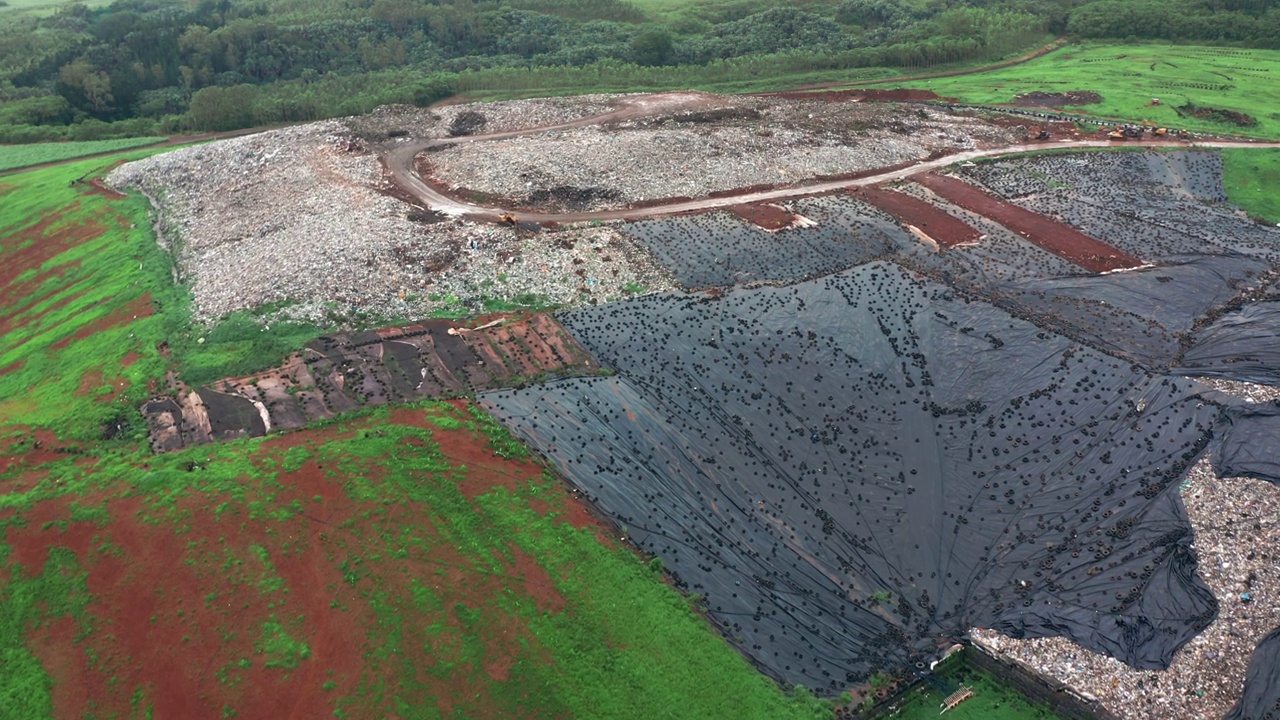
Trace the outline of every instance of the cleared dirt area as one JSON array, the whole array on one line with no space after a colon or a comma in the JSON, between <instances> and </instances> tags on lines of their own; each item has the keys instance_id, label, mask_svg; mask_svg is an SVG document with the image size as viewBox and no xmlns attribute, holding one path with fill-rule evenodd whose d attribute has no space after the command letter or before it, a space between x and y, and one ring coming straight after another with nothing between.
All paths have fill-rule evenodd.
<instances>
[{"instance_id":1,"label":"cleared dirt area","mask_svg":"<svg viewBox=\"0 0 1280 720\"><path fill-rule=\"evenodd\" d=\"M974 186L952 177L929 173L911 177L914 181L961 207L992 219L1023 236L1040 247L1091 272L1103 272L1137 267L1143 265L1144 261L1086 235L1065 224L998 199Z\"/></svg>"},{"instance_id":2,"label":"cleared dirt area","mask_svg":"<svg viewBox=\"0 0 1280 720\"><path fill-rule=\"evenodd\" d=\"M857 197L892 215L927 242L932 242L943 248L974 242L981 238L981 233L961 220L928 203L913 197L881 188L870 187L860 189L855 193Z\"/></svg>"}]
</instances>

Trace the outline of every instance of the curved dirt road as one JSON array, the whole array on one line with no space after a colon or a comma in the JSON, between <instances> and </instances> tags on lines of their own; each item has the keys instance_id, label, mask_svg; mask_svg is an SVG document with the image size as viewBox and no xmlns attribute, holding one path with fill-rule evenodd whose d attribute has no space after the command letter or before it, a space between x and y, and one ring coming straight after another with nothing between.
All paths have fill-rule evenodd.
<instances>
[{"instance_id":1,"label":"curved dirt road","mask_svg":"<svg viewBox=\"0 0 1280 720\"><path fill-rule=\"evenodd\" d=\"M562 222L633 220L702 211L742 204L788 200L846 189L895 181L959 162L1025 152L1056 149L1146 147L1225 148L1280 148L1280 142L1222 141L1187 142L1175 140L1075 140L1071 141L1029 143L960 152L920 162L910 166L853 179L819 181L769 190L756 190L691 200L681 200L640 208L624 208L587 212L554 213L516 212L519 220L537 222ZM471 136L414 141L385 148L380 153L393 183L432 210L443 214L475 220L496 222L508 210L472 204L450 196L432 187L419 176L414 167L414 160L421 152L467 142L482 142L658 115L705 106L713 96L695 92L674 92L624 99L618 107L610 112L553 125Z\"/></svg>"}]
</instances>

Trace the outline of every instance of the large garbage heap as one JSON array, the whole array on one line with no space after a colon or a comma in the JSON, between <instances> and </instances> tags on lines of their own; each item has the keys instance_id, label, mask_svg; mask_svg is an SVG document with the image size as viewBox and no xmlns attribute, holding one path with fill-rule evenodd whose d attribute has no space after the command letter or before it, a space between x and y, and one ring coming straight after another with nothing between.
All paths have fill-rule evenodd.
<instances>
[{"instance_id":1,"label":"large garbage heap","mask_svg":"<svg viewBox=\"0 0 1280 720\"><path fill-rule=\"evenodd\" d=\"M897 218L851 196L804 200L787 208L818 223L761 237L725 218L651 221L630 228L689 290L563 313L559 319L597 360L617 373L482 395L491 411L541 450L644 549L662 558L679 585L700 595L729 638L774 677L833 693L880 670L921 667L970 627L990 627L1016 637L1062 636L1140 668L1158 668L1216 616L1217 602L1197 575L1191 530L1177 487L1189 469L1210 448L1221 473L1280 480L1280 407L1241 404L1186 377L1199 374L1276 384L1276 234L1220 205L1220 165L1213 154L1188 152L1024 159L967 168L960 177L1015 205L1050 215L1145 263L1139 270L1093 274L972 210L953 206L919 183L892 189L924 200L985 233L980 241L938 249ZM1239 711L1255 718L1280 699L1274 675L1280 640L1268 639L1258 652Z\"/></svg>"}]
</instances>

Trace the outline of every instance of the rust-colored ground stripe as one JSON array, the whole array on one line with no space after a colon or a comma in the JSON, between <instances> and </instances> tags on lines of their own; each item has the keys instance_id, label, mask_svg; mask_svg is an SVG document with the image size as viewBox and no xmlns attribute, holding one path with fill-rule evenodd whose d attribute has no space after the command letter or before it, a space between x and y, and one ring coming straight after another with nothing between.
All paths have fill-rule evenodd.
<instances>
[{"instance_id":1,"label":"rust-colored ground stripe","mask_svg":"<svg viewBox=\"0 0 1280 720\"><path fill-rule=\"evenodd\" d=\"M1143 261L1107 244L1086 235L1065 224L998 199L974 186L954 178L930 173L911 176L912 180L926 187L950 202L994 220L1044 249L1092 272L1102 272L1141 266Z\"/></svg>"},{"instance_id":2,"label":"rust-colored ground stripe","mask_svg":"<svg viewBox=\"0 0 1280 720\"><path fill-rule=\"evenodd\" d=\"M914 226L945 248L976 241L981 237L981 233L963 221L928 203L917 198L901 193L874 187L866 187L853 194L895 217L902 222Z\"/></svg>"}]
</instances>

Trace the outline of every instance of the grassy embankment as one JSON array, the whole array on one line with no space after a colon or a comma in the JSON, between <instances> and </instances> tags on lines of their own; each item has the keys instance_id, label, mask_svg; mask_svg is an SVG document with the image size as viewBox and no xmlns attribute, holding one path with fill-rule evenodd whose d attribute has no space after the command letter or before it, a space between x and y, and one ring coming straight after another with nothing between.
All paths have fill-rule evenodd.
<instances>
[{"instance_id":1,"label":"grassy embankment","mask_svg":"<svg viewBox=\"0 0 1280 720\"><path fill-rule=\"evenodd\" d=\"M146 451L137 406L180 362L189 315L187 291L170 283L169 261L155 246L140 199L107 197L72 181L105 163L98 159L7 177L0 186L0 577L0 717L100 716L139 717L283 716L294 710L307 717L667 717L820 718L830 711L804 694L784 695L730 648L656 571L588 520L574 499L494 423L466 406L429 403L411 409L367 411L288 436L199 447L156 458Z\"/></svg>"},{"instance_id":2,"label":"grassy embankment","mask_svg":"<svg viewBox=\"0 0 1280 720\"><path fill-rule=\"evenodd\" d=\"M1272 224L1280 224L1280 149L1233 149L1223 151L1224 165L1224 183L1226 192L1230 201L1245 210L1253 217Z\"/></svg>"},{"instance_id":3,"label":"grassy embankment","mask_svg":"<svg viewBox=\"0 0 1280 720\"><path fill-rule=\"evenodd\" d=\"M0 145L0 172L65 160L129 149L157 143L168 139L164 137L142 137L95 141L51 143L40 143L20 145Z\"/></svg>"},{"instance_id":4,"label":"grassy embankment","mask_svg":"<svg viewBox=\"0 0 1280 720\"><path fill-rule=\"evenodd\" d=\"M1273 81L1280 69L1280 51L1199 46L1093 44L1069 45L1026 63L985 73L902 83L909 87L928 88L943 96L979 104L1010 104L1016 95L1037 91L1056 93L1076 90L1097 92L1103 98L1101 103L1066 107L1068 113L1131 121L1147 120L1158 125L1204 132L1237 134L1262 138L1280 138L1280 86ZM1188 105L1241 112L1256 119L1257 125L1248 127L1180 115L1176 108ZM1160 105L1151 106L1152 98L1159 98Z\"/></svg>"}]
</instances>

